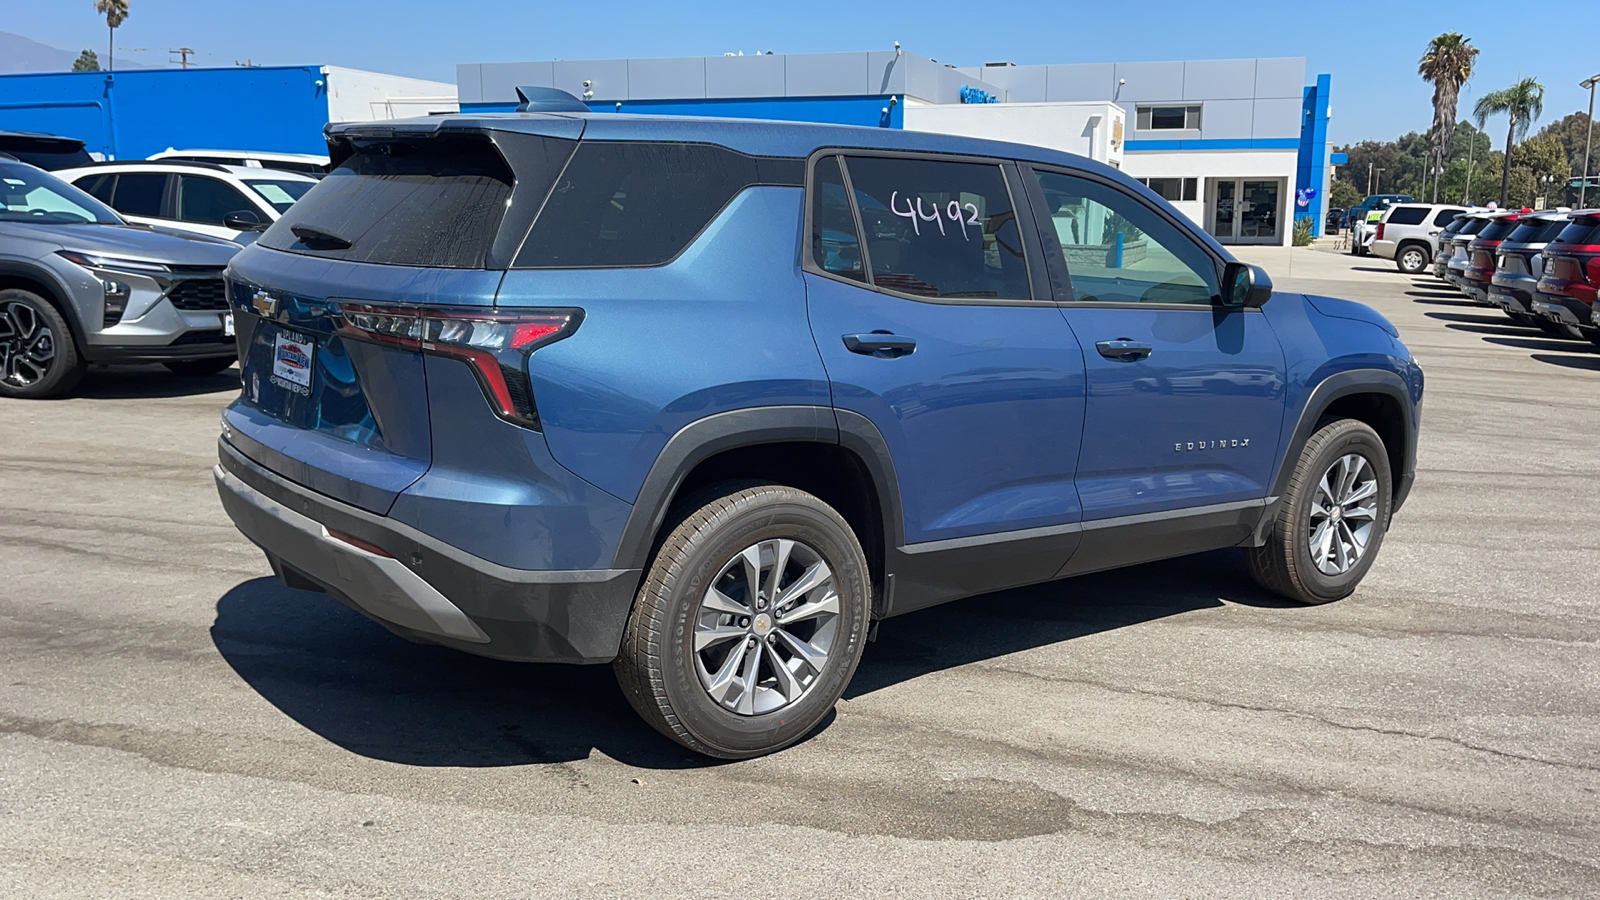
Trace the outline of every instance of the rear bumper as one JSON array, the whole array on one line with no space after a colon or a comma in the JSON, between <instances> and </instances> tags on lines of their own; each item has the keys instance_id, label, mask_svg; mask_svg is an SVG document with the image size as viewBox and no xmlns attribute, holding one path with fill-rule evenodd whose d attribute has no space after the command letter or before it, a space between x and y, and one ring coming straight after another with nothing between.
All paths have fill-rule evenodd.
<instances>
[{"instance_id":1,"label":"rear bumper","mask_svg":"<svg viewBox=\"0 0 1600 900\"><path fill-rule=\"evenodd\" d=\"M1539 293L1532 298L1533 311L1552 321L1563 324L1588 328L1592 325L1592 310L1590 306L1575 298Z\"/></svg>"},{"instance_id":2,"label":"rear bumper","mask_svg":"<svg viewBox=\"0 0 1600 900\"><path fill-rule=\"evenodd\" d=\"M326 497L282 479L236 452L225 440L219 443L220 464L213 470L222 504L240 531L264 551L276 575L291 587L321 590L399 634L494 658L538 662L603 663L615 659L640 575L640 570L528 571L508 568L471 555L393 520ZM355 537L364 547L345 540L342 536Z\"/></svg>"},{"instance_id":3,"label":"rear bumper","mask_svg":"<svg viewBox=\"0 0 1600 900\"><path fill-rule=\"evenodd\" d=\"M1374 239L1371 243L1369 249L1374 255L1391 260L1395 258L1397 246L1395 241L1386 239L1382 240Z\"/></svg>"}]
</instances>

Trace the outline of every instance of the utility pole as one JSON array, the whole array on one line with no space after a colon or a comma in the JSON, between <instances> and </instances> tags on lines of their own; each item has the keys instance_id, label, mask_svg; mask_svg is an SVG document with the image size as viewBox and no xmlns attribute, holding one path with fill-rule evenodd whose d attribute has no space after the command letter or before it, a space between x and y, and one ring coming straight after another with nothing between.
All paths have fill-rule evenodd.
<instances>
[{"instance_id":1,"label":"utility pole","mask_svg":"<svg viewBox=\"0 0 1600 900\"><path fill-rule=\"evenodd\" d=\"M168 50L169 54L178 54L180 57L179 63L181 68L187 69L189 55L194 55L196 51L191 48L183 47Z\"/></svg>"},{"instance_id":2,"label":"utility pole","mask_svg":"<svg viewBox=\"0 0 1600 900\"><path fill-rule=\"evenodd\" d=\"M1469 133L1469 162L1464 190L1462 204L1470 204L1470 198L1471 180L1473 173L1473 158L1475 150L1477 132Z\"/></svg>"},{"instance_id":3,"label":"utility pole","mask_svg":"<svg viewBox=\"0 0 1600 900\"><path fill-rule=\"evenodd\" d=\"M1594 106L1596 85L1600 82L1600 75L1596 75L1580 83L1580 87L1588 88L1590 95L1587 123L1583 169L1580 179L1580 194L1578 208L1586 208L1586 190L1589 174L1590 151L1594 127Z\"/></svg>"},{"instance_id":4,"label":"utility pole","mask_svg":"<svg viewBox=\"0 0 1600 900\"><path fill-rule=\"evenodd\" d=\"M1367 195L1370 196L1373 192L1372 188L1373 186L1373 163L1369 162L1369 168L1367 186Z\"/></svg>"},{"instance_id":5,"label":"utility pole","mask_svg":"<svg viewBox=\"0 0 1600 900\"><path fill-rule=\"evenodd\" d=\"M1376 180L1374 181L1373 188L1369 193L1375 193L1379 190L1381 190L1381 174L1385 167L1379 167L1375 170L1376 174Z\"/></svg>"}]
</instances>

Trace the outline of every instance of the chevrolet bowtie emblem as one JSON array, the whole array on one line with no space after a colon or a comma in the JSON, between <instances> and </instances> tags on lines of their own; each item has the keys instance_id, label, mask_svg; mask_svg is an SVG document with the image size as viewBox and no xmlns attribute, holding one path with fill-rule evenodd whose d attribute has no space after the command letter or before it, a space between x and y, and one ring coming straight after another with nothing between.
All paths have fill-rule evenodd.
<instances>
[{"instance_id":1,"label":"chevrolet bowtie emblem","mask_svg":"<svg viewBox=\"0 0 1600 900\"><path fill-rule=\"evenodd\" d=\"M279 309L280 303L278 298L274 297L263 291L256 291L252 297L252 306L258 314L266 318L275 317Z\"/></svg>"}]
</instances>

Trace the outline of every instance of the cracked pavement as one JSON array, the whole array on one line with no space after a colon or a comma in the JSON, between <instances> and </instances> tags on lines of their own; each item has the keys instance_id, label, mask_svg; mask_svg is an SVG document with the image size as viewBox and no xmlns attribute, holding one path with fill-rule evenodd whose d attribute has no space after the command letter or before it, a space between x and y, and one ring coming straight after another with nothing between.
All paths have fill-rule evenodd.
<instances>
[{"instance_id":1,"label":"cracked pavement","mask_svg":"<svg viewBox=\"0 0 1600 900\"><path fill-rule=\"evenodd\" d=\"M718 765L678 749L637 720L603 668L518 666L407 643L322 596L284 589L220 511L210 478L218 416L237 384L227 375L190 381L140 367L92 374L76 400L0 405L0 897L42 898L787 896L1590 897L1600 884L1600 496L1594 472L1600 421L1600 352L1523 328L1425 278L1404 278L1382 260L1270 248L1240 252L1269 268L1279 288L1367 301L1397 324L1428 373L1418 484L1357 595L1324 608L1289 607L1253 587L1236 552L1215 553L980 597L885 622L837 712L812 739L767 759Z\"/></svg>"}]
</instances>

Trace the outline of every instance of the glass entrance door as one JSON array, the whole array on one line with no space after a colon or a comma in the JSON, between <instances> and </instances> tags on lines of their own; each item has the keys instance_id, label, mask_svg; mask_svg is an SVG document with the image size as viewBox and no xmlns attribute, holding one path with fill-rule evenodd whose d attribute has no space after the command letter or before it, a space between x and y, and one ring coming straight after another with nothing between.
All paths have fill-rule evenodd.
<instances>
[{"instance_id":1,"label":"glass entrance door","mask_svg":"<svg viewBox=\"0 0 1600 900\"><path fill-rule=\"evenodd\" d=\"M1212 182L1213 190L1209 220L1209 232L1220 242L1226 244L1281 243L1283 232L1283 181L1276 179L1217 179Z\"/></svg>"},{"instance_id":2,"label":"glass entrance door","mask_svg":"<svg viewBox=\"0 0 1600 900\"><path fill-rule=\"evenodd\" d=\"M1216 192L1211 219L1211 234L1221 243L1232 243L1236 237L1235 201L1237 181L1215 181Z\"/></svg>"}]
</instances>

